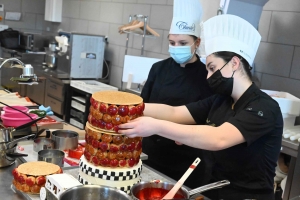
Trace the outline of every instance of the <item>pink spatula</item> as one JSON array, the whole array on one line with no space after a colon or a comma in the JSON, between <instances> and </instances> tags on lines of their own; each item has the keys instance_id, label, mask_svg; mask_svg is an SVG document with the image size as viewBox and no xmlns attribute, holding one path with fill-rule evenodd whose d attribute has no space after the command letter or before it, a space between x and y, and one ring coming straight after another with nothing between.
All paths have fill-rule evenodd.
<instances>
[{"instance_id":1,"label":"pink spatula","mask_svg":"<svg viewBox=\"0 0 300 200\"><path fill-rule=\"evenodd\" d=\"M200 158L196 158L196 159L184 174L174 186L162 199L172 199L175 195L177 192L181 187L185 181L193 171L200 162L201 161Z\"/></svg>"}]
</instances>

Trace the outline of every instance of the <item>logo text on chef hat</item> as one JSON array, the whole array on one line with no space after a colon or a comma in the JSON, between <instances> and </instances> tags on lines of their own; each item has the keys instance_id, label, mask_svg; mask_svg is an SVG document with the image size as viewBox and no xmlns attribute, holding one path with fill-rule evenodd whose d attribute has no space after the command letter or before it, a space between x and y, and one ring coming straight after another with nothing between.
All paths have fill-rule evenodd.
<instances>
[{"instance_id":1,"label":"logo text on chef hat","mask_svg":"<svg viewBox=\"0 0 300 200\"><path fill-rule=\"evenodd\" d=\"M195 26L194 22L193 24L189 26L187 22L179 21L176 23L176 27L177 26L179 30L191 31L195 31Z\"/></svg>"},{"instance_id":2,"label":"logo text on chef hat","mask_svg":"<svg viewBox=\"0 0 300 200\"><path fill-rule=\"evenodd\" d=\"M244 51L242 50L240 50L241 53L251 59L251 56Z\"/></svg>"}]
</instances>

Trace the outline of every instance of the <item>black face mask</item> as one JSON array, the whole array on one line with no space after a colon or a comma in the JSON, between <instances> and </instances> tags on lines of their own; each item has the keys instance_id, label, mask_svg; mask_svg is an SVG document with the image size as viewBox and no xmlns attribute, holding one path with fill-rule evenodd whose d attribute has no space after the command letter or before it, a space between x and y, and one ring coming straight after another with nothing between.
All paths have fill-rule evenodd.
<instances>
[{"instance_id":1,"label":"black face mask","mask_svg":"<svg viewBox=\"0 0 300 200\"><path fill-rule=\"evenodd\" d=\"M218 94L227 95L231 95L232 93L233 85L233 76L235 72L234 70L232 76L232 77L228 78L223 77L220 71L229 61L222 67L222 68L218 70L211 76L207 79L209 85L213 91L214 93Z\"/></svg>"}]
</instances>

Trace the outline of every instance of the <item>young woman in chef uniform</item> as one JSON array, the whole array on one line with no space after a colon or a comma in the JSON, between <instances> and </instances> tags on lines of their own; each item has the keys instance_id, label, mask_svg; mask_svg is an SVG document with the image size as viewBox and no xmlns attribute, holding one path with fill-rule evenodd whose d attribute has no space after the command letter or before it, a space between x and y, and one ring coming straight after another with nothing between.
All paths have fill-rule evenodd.
<instances>
[{"instance_id":1,"label":"young woman in chef uniform","mask_svg":"<svg viewBox=\"0 0 300 200\"><path fill-rule=\"evenodd\" d=\"M206 56L207 81L216 94L204 100L182 106L175 107L159 104L146 104L144 114L152 117L142 117L120 126L120 133L133 137L139 136L144 137L156 134L193 147L211 151L214 163L212 173L212 181L218 181L226 179L230 181L230 185L204 194L212 199L255 199L270 200L274 199L274 192L273 187L276 164L280 150L283 127L283 119L278 103L252 83L249 71L257 51L261 37L255 28L248 22L236 16L230 15L220 15L207 20L204 24L204 35Z\"/></svg>"},{"instance_id":2,"label":"young woman in chef uniform","mask_svg":"<svg viewBox=\"0 0 300 200\"><path fill-rule=\"evenodd\" d=\"M141 96L144 102L151 103L161 103L174 106L184 105L188 103L197 101L211 96L212 92L206 80L207 72L204 64L200 61L199 56L195 53L200 44L200 24L202 13L202 9L199 0L174 0L173 13L173 18L168 38L169 40L169 52L171 57L154 64L151 69L147 80L142 91ZM176 180L178 180L197 156L204 160L202 155L203 151L199 149L190 147L185 145L178 145L172 140L156 135L143 139L143 152L148 155L148 160L142 161L147 165ZM205 162L202 162L185 183L188 187L193 188L200 186L206 183L204 178L204 174L209 172L204 167Z\"/></svg>"}]
</instances>

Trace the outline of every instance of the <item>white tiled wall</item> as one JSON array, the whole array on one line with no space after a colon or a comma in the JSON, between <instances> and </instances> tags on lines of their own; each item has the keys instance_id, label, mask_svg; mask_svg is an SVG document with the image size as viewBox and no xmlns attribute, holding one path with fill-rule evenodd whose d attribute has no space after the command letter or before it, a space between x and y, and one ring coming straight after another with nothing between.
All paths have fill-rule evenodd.
<instances>
[{"instance_id":1,"label":"white tiled wall","mask_svg":"<svg viewBox=\"0 0 300 200\"><path fill-rule=\"evenodd\" d=\"M120 87L126 44L126 34L118 34L118 27L128 22L129 15L140 14L149 16L149 23L150 27L160 34L160 38L146 38L144 56L150 57L163 58L169 57L167 36L172 18L173 0L67 0L63 0L63 18L61 23L45 22L43 18L45 4L45 0L0 0L0 4L4 4L5 12L0 12L3 17L6 11L11 11L22 12L22 18L20 22L10 21L6 21L0 22L6 24L15 29L55 35L58 29L104 35L108 36L108 43L105 53L105 58L111 62L111 75L110 84ZM262 41L255 62L255 75L259 81L260 86L265 89L286 91L291 93L296 96L300 97L300 54L300 0L270 0L264 7L259 26L259 31L262 36ZM203 7L203 19L205 20L216 15L220 0L200 0ZM130 35L128 49L128 54L137 56L141 54L142 39L140 36ZM47 27L51 30L47 32Z\"/></svg>"}]
</instances>

